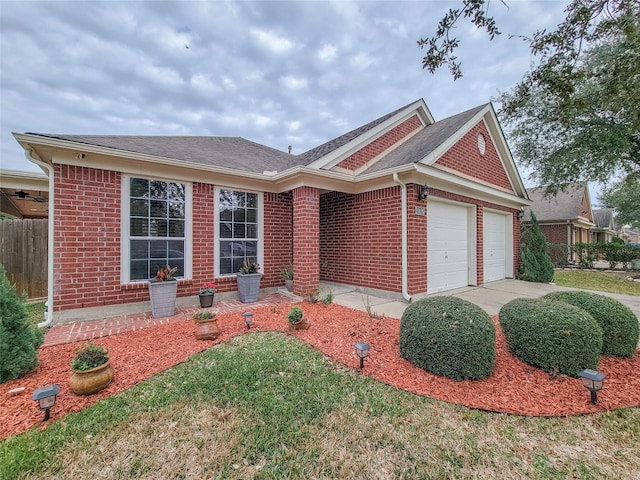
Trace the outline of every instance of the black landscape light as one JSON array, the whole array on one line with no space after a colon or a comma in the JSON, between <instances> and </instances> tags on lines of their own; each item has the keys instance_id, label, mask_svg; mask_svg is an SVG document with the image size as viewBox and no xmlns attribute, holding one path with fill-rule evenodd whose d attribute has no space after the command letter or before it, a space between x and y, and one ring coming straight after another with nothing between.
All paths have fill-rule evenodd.
<instances>
[{"instance_id":1,"label":"black landscape light","mask_svg":"<svg viewBox=\"0 0 640 480\"><path fill-rule=\"evenodd\" d=\"M603 388L603 381L606 376L602 373L594 370L589 369L585 369L578 373L578 375L581 379L584 386L586 388L590 391L591 395L591 403L596 405L597 401L597 392Z\"/></svg>"},{"instance_id":2,"label":"black landscape light","mask_svg":"<svg viewBox=\"0 0 640 480\"><path fill-rule=\"evenodd\" d=\"M253 321L253 312L246 312L242 314L246 325L247 330L251 328L251 325Z\"/></svg>"},{"instance_id":3,"label":"black landscape light","mask_svg":"<svg viewBox=\"0 0 640 480\"><path fill-rule=\"evenodd\" d=\"M362 370L364 366L364 359L368 357L369 355L370 346L366 343L362 342L357 342L359 343L354 344L355 350L356 348L356 353L360 360L360 370Z\"/></svg>"},{"instance_id":4,"label":"black landscape light","mask_svg":"<svg viewBox=\"0 0 640 480\"><path fill-rule=\"evenodd\" d=\"M43 387L37 388L34 392L32 398L33 400L38 402L40 409L45 410L45 416L43 421L49 420L50 416L50 409L55 403L57 394L59 393L59 385L54 384Z\"/></svg>"}]
</instances>

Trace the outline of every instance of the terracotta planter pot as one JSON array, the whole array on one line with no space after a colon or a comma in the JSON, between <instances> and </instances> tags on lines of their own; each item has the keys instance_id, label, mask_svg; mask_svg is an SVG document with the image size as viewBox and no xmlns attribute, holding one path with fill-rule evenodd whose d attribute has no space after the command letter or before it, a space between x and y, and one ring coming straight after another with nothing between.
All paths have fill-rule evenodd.
<instances>
[{"instance_id":1,"label":"terracotta planter pot","mask_svg":"<svg viewBox=\"0 0 640 480\"><path fill-rule=\"evenodd\" d=\"M310 321L305 317L304 316L301 320L293 324L290 324L292 329L297 330L305 330L309 329L310 325Z\"/></svg>"},{"instance_id":2,"label":"terracotta planter pot","mask_svg":"<svg viewBox=\"0 0 640 480\"><path fill-rule=\"evenodd\" d=\"M102 365L89 370L74 373L70 379L69 384L74 393L81 395L90 395L98 392L107 387L112 380L114 375L114 369L110 366L110 362L107 362Z\"/></svg>"},{"instance_id":3,"label":"terracotta planter pot","mask_svg":"<svg viewBox=\"0 0 640 480\"><path fill-rule=\"evenodd\" d=\"M194 334L197 340L213 340L217 339L220 335L220 330L217 323L217 321L214 317L214 319L202 320L198 321L196 330Z\"/></svg>"},{"instance_id":4,"label":"terracotta planter pot","mask_svg":"<svg viewBox=\"0 0 640 480\"><path fill-rule=\"evenodd\" d=\"M202 308L208 308L212 306L214 298L214 294L212 293L210 294L199 294L199 300L201 309Z\"/></svg>"}]
</instances>

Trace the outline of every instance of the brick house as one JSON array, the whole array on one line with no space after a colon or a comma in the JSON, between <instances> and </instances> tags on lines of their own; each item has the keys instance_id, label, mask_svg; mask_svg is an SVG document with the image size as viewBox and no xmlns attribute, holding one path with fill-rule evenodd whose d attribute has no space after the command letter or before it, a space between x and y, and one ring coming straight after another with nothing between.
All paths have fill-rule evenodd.
<instances>
[{"instance_id":1,"label":"brick house","mask_svg":"<svg viewBox=\"0 0 640 480\"><path fill-rule=\"evenodd\" d=\"M542 232L545 236L548 243L555 244L565 244L571 246L577 243L592 243L591 229L595 226L588 188L585 184L573 184L553 195L545 195L545 187L538 187L527 190L532 204L525 209L523 223L525 225L529 225L531 221L531 211L535 214Z\"/></svg>"},{"instance_id":2,"label":"brick house","mask_svg":"<svg viewBox=\"0 0 640 480\"><path fill-rule=\"evenodd\" d=\"M306 295L322 281L353 285L365 290L410 298L514 276L519 259L519 210L530 203L491 104L486 104L437 122L421 99L297 156L236 137L164 137L13 134L30 158L48 174L50 185L50 311L58 311L149 300L146 280L164 263L179 267L179 296L195 296L201 283L214 280L220 293L237 291L235 274L245 258L256 259L262 267L264 291L282 285L281 268L293 265L295 294Z\"/></svg>"}]
</instances>

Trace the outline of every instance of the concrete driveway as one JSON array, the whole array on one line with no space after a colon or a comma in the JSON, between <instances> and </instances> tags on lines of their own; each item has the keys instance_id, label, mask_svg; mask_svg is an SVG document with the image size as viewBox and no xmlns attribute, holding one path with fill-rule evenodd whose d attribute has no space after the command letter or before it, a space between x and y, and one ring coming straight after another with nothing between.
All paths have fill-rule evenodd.
<instances>
[{"instance_id":1,"label":"concrete driveway","mask_svg":"<svg viewBox=\"0 0 640 480\"><path fill-rule=\"evenodd\" d=\"M427 298L439 295L453 296L467 300L479 306L492 316L498 314L501 307L513 299L526 297L531 298L541 297L551 292L573 290L577 289L562 287L551 284L535 283L509 279L505 279L483 285L479 287L467 287L428 296ZM399 319L409 303L395 299L378 297L357 291L352 287L333 284L322 284L322 290L332 290L335 303L341 305L360 310L366 310L367 303L371 310L377 314ZM633 296L600 292L593 292L616 299L629 306L640 320L640 296Z\"/></svg>"}]
</instances>

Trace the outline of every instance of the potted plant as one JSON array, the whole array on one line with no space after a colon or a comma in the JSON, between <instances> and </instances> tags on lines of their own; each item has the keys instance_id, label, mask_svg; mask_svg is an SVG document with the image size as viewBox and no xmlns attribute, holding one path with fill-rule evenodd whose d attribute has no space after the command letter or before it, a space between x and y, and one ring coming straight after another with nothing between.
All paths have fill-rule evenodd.
<instances>
[{"instance_id":1,"label":"potted plant","mask_svg":"<svg viewBox=\"0 0 640 480\"><path fill-rule=\"evenodd\" d=\"M288 291L290 292L292 291L293 281L293 267L289 266L282 269L281 274L282 279L285 281L285 285Z\"/></svg>"},{"instance_id":2,"label":"potted plant","mask_svg":"<svg viewBox=\"0 0 640 480\"><path fill-rule=\"evenodd\" d=\"M216 292L216 285L211 282L207 282L202 285L199 291L199 300L201 308L206 308L211 307L213 303L214 295Z\"/></svg>"},{"instance_id":3,"label":"potted plant","mask_svg":"<svg viewBox=\"0 0 640 480\"><path fill-rule=\"evenodd\" d=\"M260 282L262 274L258 271L261 267L255 262L246 258L236 277L238 288L238 295L241 302L246 303L256 302L259 296Z\"/></svg>"},{"instance_id":4,"label":"potted plant","mask_svg":"<svg viewBox=\"0 0 640 480\"><path fill-rule=\"evenodd\" d=\"M214 340L218 338L220 334L220 330L217 323L216 314L213 312L206 310L202 310L202 311L195 313L192 317L197 326L195 334L196 339L201 340Z\"/></svg>"},{"instance_id":5,"label":"potted plant","mask_svg":"<svg viewBox=\"0 0 640 480\"><path fill-rule=\"evenodd\" d=\"M287 316L290 326L295 330L305 330L310 327L310 323L303 313L301 307L297 306L293 306L289 311Z\"/></svg>"},{"instance_id":6,"label":"potted plant","mask_svg":"<svg viewBox=\"0 0 640 480\"><path fill-rule=\"evenodd\" d=\"M109 357L107 349L90 342L79 349L71 362L71 368L74 373L70 379L69 383L73 392L79 395L90 395L98 392L106 388L112 380L114 375L114 371L109 362Z\"/></svg>"},{"instance_id":7,"label":"potted plant","mask_svg":"<svg viewBox=\"0 0 640 480\"><path fill-rule=\"evenodd\" d=\"M171 267L167 265L158 269L155 278L148 282L153 317L169 317L175 314L176 301L178 282L173 276L177 271L178 267Z\"/></svg>"}]
</instances>

